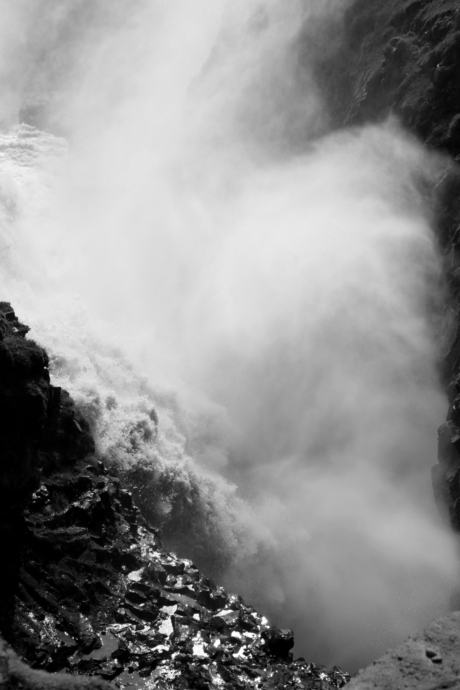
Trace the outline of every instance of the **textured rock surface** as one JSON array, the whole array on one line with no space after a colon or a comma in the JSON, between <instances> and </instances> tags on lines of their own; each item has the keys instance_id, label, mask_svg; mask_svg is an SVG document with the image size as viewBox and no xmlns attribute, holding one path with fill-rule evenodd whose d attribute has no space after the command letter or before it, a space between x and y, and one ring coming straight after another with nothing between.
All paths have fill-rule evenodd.
<instances>
[{"instance_id":1,"label":"textured rock surface","mask_svg":"<svg viewBox=\"0 0 460 690\"><path fill-rule=\"evenodd\" d=\"M460 52L460 12L456 0L356 0L343 4L347 8L337 17L335 25L330 23L319 32L316 27L300 42L300 59L314 60L317 79L325 89L334 123L338 126L381 120L392 113L398 116L405 125L430 145L442 148L454 155L460 154L460 143L458 127L458 113L460 106L459 56ZM318 52L313 47L320 41L327 47Z\"/></svg>"},{"instance_id":2,"label":"textured rock surface","mask_svg":"<svg viewBox=\"0 0 460 690\"><path fill-rule=\"evenodd\" d=\"M460 160L460 9L457 0L353 0L333 22L307 29L299 45L299 60L309 64L314 60L316 77L322 87L331 111L331 128L380 121L393 114L429 147L451 157L435 191L437 196L433 221L445 263L446 286L450 301L440 329L441 375L449 397L449 409L446 422L439 430L438 464L433 467L433 488L440 511L456 530L460 531L460 254L459 250L460 206L460 171L457 164ZM424 633L410 639L395 651L391 651L351 681L350 688L362 690L415 688L425 690L460 687L460 613L454 613L430 625ZM325 47L319 51L315 48L318 44Z\"/></svg>"},{"instance_id":3,"label":"textured rock surface","mask_svg":"<svg viewBox=\"0 0 460 690\"><path fill-rule=\"evenodd\" d=\"M102 463L93 462L85 466L77 462L72 469L54 473L35 492L31 506L25 513L25 531L22 566L19 571L14 623L9 635L14 648L35 667L54 671L65 670L70 673L94 675L140 688L148 685L150 679L167 682L168 687L206 687L217 684L221 687L252 687L256 678L261 688L302 682L303 687L314 687L314 682L322 677L325 687L340 687L348 677L337 668L331 671L302 661L292 662L293 635L290 631L277 630L237 596L229 594L199 573L190 561L178 558L162 549L159 533L145 522L134 505L131 494L122 488L118 479L107 472Z\"/></svg>"},{"instance_id":4,"label":"textured rock surface","mask_svg":"<svg viewBox=\"0 0 460 690\"><path fill-rule=\"evenodd\" d=\"M49 385L48 358L44 350L31 340L25 338L29 328L20 323L9 303L0 302L0 554L0 577L2 584L2 596L0 600L0 628L5 635L9 636L14 614L14 599L18 584L18 574L23 554L24 533L25 529L23 511L33 492L39 485L40 477L71 462L95 448L85 421L75 408L68 394Z\"/></svg>"},{"instance_id":5,"label":"textured rock surface","mask_svg":"<svg viewBox=\"0 0 460 690\"><path fill-rule=\"evenodd\" d=\"M191 561L180 559L162 548L160 534L145 521L118 477L94 455L94 446L88 427L66 392L50 386L46 353L26 337L27 328L20 324L9 304L1 303L0 307L3 365L0 383L0 405L5 417L0 441L6 450L0 477L3 494L1 533L2 569L8 586L2 588L0 630L13 649L38 672L29 670L0 640L0 684L10 687L80 686L68 676L48 677L43 671L64 671L72 675L88 675L113 681L119 686L156 687L235 688L317 687L334 688L346 684L348 674L292 658L293 636L290 630L278 630L236 595L229 594L199 573ZM82 683L87 687L104 688L102 683Z\"/></svg>"},{"instance_id":6,"label":"textured rock surface","mask_svg":"<svg viewBox=\"0 0 460 690\"><path fill-rule=\"evenodd\" d=\"M456 612L431 624L424 633L412 637L395 650L390 651L373 665L358 674L348 686L349 690L411 690L440 690L444 688L460 688L460 612Z\"/></svg>"},{"instance_id":7,"label":"textured rock surface","mask_svg":"<svg viewBox=\"0 0 460 690\"><path fill-rule=\"evenodd\" d=\"M25 338L28 328L19 322L9 304L1 301L0 306L0 443L2 450L0 472L0 489L4 503L8 498L17 503L26 500L31 491L38 472L37 461L37 444L44 430L47 421L52 389L49 383L48 360L45 352L32 341Z\"/></svg>"},{"instance_id":8,"label":"textured rock surface","mask_svg":"<svg viewBox=\"0 0 460 690\"><path fill-rule=\"evenodd\" d=\"M433 468L433 487L440 510L456 530L460 529L460 249L459 239L460 217L460 169L454 161L460 161L460 9L456 0L353 0L333 23L307 31L299 46L299 59L314 63L317 80L321 84L332 113L331 126L351 125L381 120L393 115L432 149L448 155L436 189L433 223L445 262L446 290L450 297L450 306L446 310L440 327L441 375L448 393L450 405L446 422L439 430L439 464ZM320 39L327 47L324 51L311 50Z\"/></svg>"}]
</instances>

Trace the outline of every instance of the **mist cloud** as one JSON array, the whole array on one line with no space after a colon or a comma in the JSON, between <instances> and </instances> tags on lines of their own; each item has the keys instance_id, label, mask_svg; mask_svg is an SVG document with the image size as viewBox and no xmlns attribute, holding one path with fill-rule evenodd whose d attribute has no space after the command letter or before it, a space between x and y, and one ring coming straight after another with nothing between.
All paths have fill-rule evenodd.
<instances>
[{"instance_id":1,"label":"mist cloud","mask_svg":"<svg viewBox=\"0 0 460 690\"><path fill-rule=\"evenodd\" d=\"M436 372L437 354L430 314L442 296L441 266L431 228L431 193L444 163L431 157L393 122L331 134L327 114L311 72L298 61L298 40L309 24L323 27L345 7L339 2L279 2L128 2L62 3L45 0L34 11L27 2L5 10L0 31L23 38L6 40L0 60L0 79L7 87L4 122L29 121L3 135L1 159L3 291L51 353L55 380L69 389L91 420L100 452L123 468L146 467L153 473L151 510L163 525L169 543L257 605L277 623L295 627L298 652L320 662L361 665L445 608L459 569L454 544L434 513L428 472L435 459L435 433L445 407ZM32 124L66 136L66 141L33 129ZM158 434L151 414L152 406L159 412Z\"/></svg>"}]
</instances>

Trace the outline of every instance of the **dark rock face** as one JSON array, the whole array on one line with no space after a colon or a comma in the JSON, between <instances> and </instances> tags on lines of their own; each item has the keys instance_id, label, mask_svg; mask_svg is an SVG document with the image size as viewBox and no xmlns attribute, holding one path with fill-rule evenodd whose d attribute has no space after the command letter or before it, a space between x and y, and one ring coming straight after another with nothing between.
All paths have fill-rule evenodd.
<instances>
[{"instance_id":1,"label":"dark rock face","mask_svg":"<svg viewBox=\"0 0 460 690\"><path fill-rule=\"evenodd\" d=\"M349 677L338 668L330 670L292 658L293 637L291 631L278 630L237 596L228 593L200 574L190 561L177 558L163 549L159 533L146 523L117 478L107 472L101 462L88 464L77 463L69 470L53 473L37 490L25 515L24 555L19 573L14 622L9 638L16 650L36 668L97 676L125 685L144 686L150 678L167 683L167 687L208 687L218 682L221 687L251 687L256 677L263 688L301 682L308 689L321 679L324 687L341 687Z\"/></svg>"},{"instance_id":2,"label":"dark rock face","mask_svg":"<svg viewBox=\"0 0 460 690\"><path fill-rule=\"evenodd\" d=\"M19 322L9 304L2 301L0 305L0 526L0 574L4 595L0 602L0 620L4 629L8 630L14 611L14 595L17 584L17 575L20 564L23 529L23 509L38 481L38 443L47 422L51 388L49 383L48 360L45 352L34 343L25 338L28 328Z\"/></svg>"},{"instance_id":3,"label":"dark rock face","mask_svg":"<svg viewBox=\"0 0 460 690\"><path fill-rule=\"evenodd\" d=\"M329 21L321 33L316 27L308 28L299 45L299 61L313 59L316 79L323 88L336 126L340 126L382 120L392 113L398 116L403 124L429 144L448 151L453 156L460 154L460 144L458 128L458 111L460 107L460 13L456 0L390 0L383 2L376 0L356 0L344 4L345 9L337 18L333 26ZM310 51L308 40L326 40L326 50ZM309 36L312 31L321 39Z\"/></svg>"},{"instance_id":4,"label":"dark rock face","mask_svg":"<svg viewBox=\"0 0 460 690\"><path fill-rule=\"evenodd\" d=\"M94 454L94 445L89 429L67 393L50 385L46 352L25 337L28 329L19 322L8 303L0 304L1 357L0 392L2 464L0 474L1 507L0 539L2 579L0 631L15 651L36 670L31 670L0 642L0 682L7 687L43 688L49 686L105 688L103 679L115 681L118 686L147 687L153 680L158 687L227 688L295 686L333 688L344 686L349 674L292 658L293 636L290 630L278 630L236 595L229 594L202 575L190 561L178 558L162 548L160 533L146 522L114 471L110 472ZM64 672L68 675L50 676L43 671ZM83 675L95 677L94 681L72 678Z\"/></svg>"},{"instance_id":5,"label":"dark rock face","mask_svg":"<svg viewBox=\"0 0 460 690\"><path fill-rule=\"evenodd\" d=\"M48 410L52 389L49 383L48 360L46 353L32 341L27 340L25 336L29 329L18 321L11 306L3 301L0 305L0 440L2 451L0 474L0 490L4 496L4 500L9 497L18 502L30 493L37 475L37 445L48 418Z\"/></svg>"},{"instance_id":6,"label":"dark rock face","mask_svg":"<svg viewBox=\"0 0 460 690\"><path fill-rule=\"evenodd\" d=\"M17 506L26 501L38 484L40 473L51 471L59 465L72 463L77 459L93 452L94 444L87 423L76 408L67 392L50 385L47 353L34 342L25 337L30 328L20 323L9 303L0 302L0 445L2 449L0 472L0 488L3 506L7 501Z\"/></svg>"},{"instance_id":7,"label":"dark rock face","mask_svg":"<svg viewBox=\"0 0 460 690\"><path fill-rule=\"evenodd\" d=\"M450 156L442 165L438 183L432 193L434 205L433 223L441 252L444 258L447 305L439 329L441 379L448 392L450 405L446 423L439 430L439 464L433 468L433 488L440 510L456 529L460 530L460 193L460 137L460 10L456 0L351 0L331 24L328 18L323 26L308 26L298 44L298 59L313 64L314 73L332 114L330 126L337 127L380 121L393 114L430 148ZM322 51L314 48L319 40L327 47ZM432 305L432 310L439 310L439 305Z\"/></svg>"},{"instance_id":8,"label":"dark rock face","mask_svg":"<svg viewBox=\"0 0 460 690\"><path fill-rule=\"evenodd\" d=\"M9 303L0 302L0 540L0 574L4 595L0 602L0 626L8 637L14 614L14 595L17 588L24 536L24 522L23 511L33 492L39 485L41 474L74 460L78 456L95 449L86 423L75 408L68 394L50 385L47 353L35 343L25 337L29 328L20 323Z\"/></svg>"}]
</instances>

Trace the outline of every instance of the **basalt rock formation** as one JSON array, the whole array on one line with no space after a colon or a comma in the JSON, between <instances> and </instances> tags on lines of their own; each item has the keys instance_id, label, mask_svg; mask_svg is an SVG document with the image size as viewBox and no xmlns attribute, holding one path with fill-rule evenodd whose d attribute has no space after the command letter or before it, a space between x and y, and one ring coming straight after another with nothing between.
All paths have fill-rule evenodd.
<instances>
[{"instance_id":1,"label":"basalt rock formation","mask_svg":"<svg viewBox=\"0 0 460 690\"><path fill-rule=\"evenodd\" d=\"M50 385L47 354L26 336L28 328L20 323L9 303L0 303L1 356L0 407L2 413L0 482L1 498L0 565L2 578L0 632L12 648L6 648L0 637L0 683L7 688L86 687L103 690L105 680L142 689L155 679L155 687L196 688L273 688L290 686L336 688L346 684L349 675L337 668L329 670L301 659L293 660L291 649L294 643L292 631L276 629L238 596L226 592L199 572L190 560L180 559L162 548L160 533L145 520L114 471L109 471L94 453L94 444L88 426L66 392ZM44 670L94 678L94 682L44 674ZM24 665L12 650L33 667Z\"/></svg>"}]
</instances>

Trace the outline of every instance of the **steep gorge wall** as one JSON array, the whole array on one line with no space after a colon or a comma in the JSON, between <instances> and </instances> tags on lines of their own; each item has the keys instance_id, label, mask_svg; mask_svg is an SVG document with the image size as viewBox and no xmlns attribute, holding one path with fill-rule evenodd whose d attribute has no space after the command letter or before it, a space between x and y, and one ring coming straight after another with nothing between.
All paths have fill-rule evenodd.
<instances>
[{"instance_id":1,"label":"steep gorge wall","mask_svg":"<svg viewBox=\"0 0 460 690\"><path fill-rule=\"evenodd\" d=\"M370 122L379 122L393 116L431 150L440 154L438 182L430 191L433 214L432 222L445 266L444 305L436 303L431 307L436 312L440 359L440 375L449 399L449 409L446 422L439 430L439 464L433 468L433 486L441 513L447 509L451 523L456 530L460 529L460 213L460 67L460 9L454 0L393 0L383 3L378 0L356 0L351 2L341 16L326 25L306 30L298 47L300 64L313 61L316 79L321 86L329 107L331 127L352 126ZM325 45L322 51L317 50L318 43Z\"/></svg>"},{"instance_id":2,"label":"steep gorge wall","mask_svg":"<svg viewBox=\"0 0 460 690\"><path fill-rule=\"evenodd\" d=\"M95 451L91 430L66 391L50 385L47 353L27 336L28 328L19 321L9 302L0 305L0 409L2 413L0 431L0 681L2 689L89 688L100 690L109 687L104 680L113 680L118 687L196 688L273 688L290 686L337 688L346 684L349 675L337 667L330 670L302 659L292 661L293 632L278 629L239 597L217 586L188 560L179 558L162 547L160 531L147 523L115 469L109 471ZM68 673L51 675L45 671Z\"/></svg>"},{"instance_id":3,"label":"steep gorge wall","mask_svg":"<svg viewBox=\"0 0 460 690\"><path fill-rule=\"evenodd\" d=\"M438 463L432 469L433 488L440 511L456 532L460 530L460 266L459 240L460 218L460 44L460 7L451 0L410 0L402 1L357 0L351 3L335 28L340 40L331 35L322 59L317 61L316 70L330 106L334 125L357 125L370 121L380 121L393 115L431 150L445 156L439 180L434 190L433 223L445 267L445 299L438 330L440 375L447 394L449 404L446 422L439 428ZM349 686L355 690L459 687L458 642L459 619L458 612L434 622L424 633L417 635L358 674Z\"/></svg>"},{"instance_id":4,"label":"steep gorge wall","mask_svg":"<svg viewBox=\"0 0 460 690\"><path fill-rule=\"evenodd\" d=\"M322 38L327 41L325 49L316 61L316 75L325 90L334 123L338 126L360 124L371 121L380 121L392 113L398 116L404 125L430 146L443 150L455 157L460 153L459 124L458 112L460 107L460 12L454 0L391 0L381 4L376 0L353 0L338 20L327 28ZM310 38L308 32L300 46L300 60L304 50L311 57L308 45Z\"/></svg>"}]
</instances>

